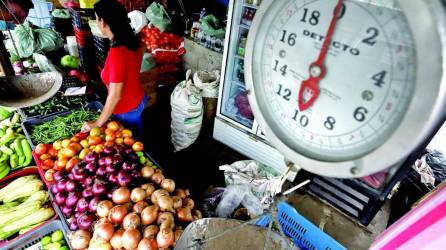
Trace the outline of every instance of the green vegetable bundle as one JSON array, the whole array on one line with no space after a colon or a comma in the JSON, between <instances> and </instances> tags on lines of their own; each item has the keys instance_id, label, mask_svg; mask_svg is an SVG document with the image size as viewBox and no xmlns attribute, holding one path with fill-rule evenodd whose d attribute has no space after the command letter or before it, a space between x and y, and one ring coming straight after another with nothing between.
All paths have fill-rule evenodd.
<instances>
[{"instance_id":1,"label":"green vegetable bundle","mask_svg":"<svg viewBox=\"0 0 446 250\"><path fill-rule=\"evenodd\" d=\"M54 141L71 137L77 133L81 130L82 126L85 122L95 120L98 118L99 114L95 111L87 109L81 108L81 109L74 111L68 116L61 116L40 125L35 126L32 128L32 132L30 136L32 141L36 144L44 143L45 144L53 143Z\"/></svg>"},{"instance_id":2,"label":"green vegetable bundle","mask_svg":"<svg viewBox=\"0 0 446 250\"><path fill-rule=\"evenodd\" d=\"M67 111L81 106L85 104L87 100L85 96L80 96L82 97L76 96L71 97L69 96L64 96L59 93L54 97L41 104L37 105L27 108L22 109L22 112L28 117L44 116L49 115L54 113Z\"/></svg>"},{"instance_id":3,"label":"green vegetable bundle","mask_svg":"<svg viewBox=\"0 0 446 250\"><path fill-rule=\"evenodd\" d=\"M32 161L32 151L30 146L24 135L22 133L22 129L18 123L20 117L18 113L15 113L10 120L8 126L4 125L0 127L0 179L1 179L8 175L11 170L15 170L20 168L25 167L30 165Z\"/></svg>"},{"instance_id":4,"label":"green vegetable bundle","mask_svg":"<svg viewBox=\"0 0 446 250\"><path fill-rule=\"evenodd\" d=\"M38 179L36 175L31 175L18 178L0 190L0 240L5 240L9 237L21 231L22 233L27 231L49 219L54 215L54 210L50 207L46 207L45 204L48 200L48 192L43 189L44 185L42 181Z\"/></svg>"}]
</instances>

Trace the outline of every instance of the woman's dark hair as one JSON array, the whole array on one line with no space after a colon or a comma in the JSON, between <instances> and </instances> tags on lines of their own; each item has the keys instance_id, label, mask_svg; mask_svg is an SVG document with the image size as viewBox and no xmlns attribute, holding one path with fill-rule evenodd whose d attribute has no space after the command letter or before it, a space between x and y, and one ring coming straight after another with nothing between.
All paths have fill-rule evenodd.
<instances>
[{"instance_id":1,"label":"woman's dark hair","mask_svg":"<svg viewBox=\"0 0 446 250\"><path fill-rule=\"evenodd\" d=\"M114 35L114 46L119 46L121 45L126 47L130 50L134 51L138 50L140 44L138 35L134 33L134 32L130 24L130 20L127 15L127 12L123 4L115 0L100 0L94 5L94 9L98 17L104 21L109 26L111 30Z\"/></svg>"}]
</instances>

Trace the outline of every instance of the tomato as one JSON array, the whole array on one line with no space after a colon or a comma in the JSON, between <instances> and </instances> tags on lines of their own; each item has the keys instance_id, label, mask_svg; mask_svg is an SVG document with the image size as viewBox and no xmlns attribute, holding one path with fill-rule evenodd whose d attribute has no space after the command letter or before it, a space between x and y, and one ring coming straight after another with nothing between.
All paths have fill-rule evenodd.
<instances>
[{"instance_id":1,"label":"tomato","mask_svg":"<svg viewBox=\"0 0 446 250\"><path fill-rule=\"evenodd\" d=\"M120 124L118 122L114 121L110 121L109 123L108 121L107 128L113 131L117 131L120 127Z\"/></svg>"},{"instance_id":2,"label":"tomato","mask_svg":"<svg viewBox=\"0 0 446 250\"><path fill-rule=\"evenodd\" d=\"M116 138L115 141L116 144L123 144L124 143L124 139L122 138Z\"/></svg>"},{"instance_id":3,"label":"tomato","mask_svg":"<svg viewBox=\"0 0 446 250\"><path fill-rule=\"evenodd\" d=\"M57 157L58 151L52 147L50 147L47 152L50 156L54 158L55 157Z\"/></svg>"},{"instance_id":4,"label":"tomato","mask_svg":"<svg viewBox=\"0 0 446 250\"><path fill-rule=\"evenodd\" d=\"M124 144L130 146L132 146L134 144L135 140L133 138L127 137L125 138L124 139Z\"/></svg>"},{"instance_id":5,"label":"tomato","mask_svg":"<svg viewBox=\"0 0 446 250\"><path fill-rule=\"evenodd\" d=\"M74 136L69 140L72 142L79 142L80 140L81 139L75 136Z\"/></svg>"},{"instance_id":6,"label":"tomato","mask_svg":"<svg viewBox=\"0 0 446 250\"><path fill-rule=\"evenodd\" d=\"M98 136L89 136L88 139L88 143L91 147L91 145L96 145L101 143L102 141L102 139Z\"/></svg>"},{"instance_id":7,"label":"tomato","mask_svg":"<svg viewBox=\"0 0 446 250\"><path fill-rule=\"evenodd\" d=\"M110 141L114 141L116 137L114 133L109 133L111 134L107 134L105 137L105 141L109 142Z\"/></svg>"},{"instance_id":8,"label":"tomato","mask_svg":"<svg viewBox=\"0 0 446 250\"><path fill-rule=\"evenodd\" d=\"M73 142L71 143L70 143L69 147L72 148L77 152L81 151L83 147L78 143L77 142Z\"/></svg>"},{"instance_id":9,"label":"tomato","mask_svg":"<svg viewBox=\"0 0 446 250\"><path fill-rule=\"evenodd\" d=\"M73 148L69 146L68 147L61 150L62 151L62 155L67 158L70 158L76 155L77 151Z\"/></svg>"},{"instance_id":10,"label":"tomato","mask_svg":"<svg viewBox=\"0 0 446 250\"><path fill-rule=\"evenodd\" d=\"M66 166L68 161L65 159L58 159L57 161L56 159L53 169L59 171L60 171L65 169L65 165Z\"/></svg>"},{"instance_id":11,"label":"tomato","mask_svg":"<svg viewBox=\"0 0 446 250\"><path fill-rule=\"evenodd\" d=\"M48 159L51 159L51 155L45 153L45 154L40 155L39 159L42 161L44 161Z\"/></svg>"},{"instance_id":12,"label":"tomato","mask_svg":"<svg viewBox=\"0 0 446 250\"><path fill-rule=\"evenodd\" d=\"M55 141L53 144L53 148L56 150L60 150L62 148L62 144L61 141Z\"/></svg>"},{"instance_id":13,"label":"tomato","mask_svg":"<svg viewBox=\"0 0 446 250\"><path fill-rule=\"evenodd\" d=\"M79 158L82 160L84 159L85 155L86 155L91 151L87 148L84 148L84 150L83 148L79 154Z\"/></svg>"},{"instance_id":14,"label":"tomato","mask_svg":"<svg viewBox=\"0 0 446 250\"><path fill-rule=\"evenodd\" d=\"M97 136L101 135L101 129L98 127L91 129L90 134L88 135L93 136Z\"/></svg>"},{"instance_id":15,"label":"tomato","mask_svg":"<svg viewBox=\"0 0 446 250\"><path fill-rule=\"evenodd\" d=\"M47 151L47 145L43 144L38 144L36 147L34 152L38 155L42 155L46 153Z\"/></svg>"},{"instance_id":16,"label":"tomato","mask_svg":"<svg viewBox=\"0 0 446 250\"><path fill-rule=\"evenodd\" d=\"M122 136L125 137L132 137L132 131L128 130L129 129L124 129L122 132Z\"/></svg>"},{"instance_id":17,"label":"tomato","mask_svg":"<svg viewBox=\"0 0 446 250\"><path fill-rule=\"evenodd\" d=\"M114 141L106 141L104 144L104 146L109 147L115 146L113 145L115 144Z\"/></svg>"},{"instance_id":18,"label":"tomato","mask_svg":"<svg viewBox=\"0 0 446 250\"><path fill-rule=\"evenodd\" d=\"M96 145L93 150L95 152L98 154L102 153L104 148L104 145L100 144L101 145Z\"/></svg>"},{"instance_id":19,"label":"tomato","mask_svg":"<svg viewBox=\"0 0 446 250\"><path fill-rule=\"evenodd\" d=\"M79 161L78 159L73 157L73 158L69 160L66 164L65 169L67 172L71 172L71 171L73 168Z\"/></svg>"},{"instance_id":20,"label":"tomato","mask_svg":"<svg viewBox=\"0 0 446 250\"><path fill-rule=\"evenodd\" d=\"M62 147L64 148L68 147L71 142L69 139L64 139L61 143Z\"/></svg>"},{"instance_id":21,"label":"tomato","mask_svg":"<svg viewBox=\"0 0 446 250\"><path fill-rule=\"evenodd\" d=\"M48 182L52 182L54 179L53 180L53 175L55 172L55 170L51 169L50 169L46 171L44 176L45 178Z\"/></svg>"},{"instance_id":22,"label":"tomato","mask_svg":"<svg viewBox=\"0 0 446 250\"><path fill-rule=\"evenodd\" d=\"M107 128L106 128L104 132L106 135L110 134L116 132L112 130L111 130Z\"/></svg>"},{"instance_id":23,"label":"tomato","mask_svg":"<svg viewBox=\"0 0 446 250\"><path fill-rule=\"evenodd\" d=\"M85 139L86 137L87 139L88 134L83 132L80 132L75 135L75 136L79 138L81 140Z\"/></svg>"},{"instance_id":24,"label":"tomato","mask_svg":"<svg viewBox=\"0 0 446 250\"><path fill-rule=\"evenodd\" d=\"M138 152L140 152L144 150L144 146L142 142L138 141L136 142L132 145L132 147L133 151Z\"/></svg>"},{"instance_id":25,"label":"tomato","mask_svg":"<svg viewBox=\"0 0 446 250\"><path fill-rule=\"evenodd\" d=\"M88 140L86 139L84 139L80 141L81 146L84 148L88 148L89 144L88 145Z\"/></svg>"},{"instance_id":26,"label":"tomato","mask_svg":"<svg viewBox=\"0 0 446 250\"><path fill-rule=\"evenodd\" d=\"M54 161L51 159L47 159L43 161L42 164L42 169L47 170L53 168L54 164Z\"/></svg>"}]
</instances>

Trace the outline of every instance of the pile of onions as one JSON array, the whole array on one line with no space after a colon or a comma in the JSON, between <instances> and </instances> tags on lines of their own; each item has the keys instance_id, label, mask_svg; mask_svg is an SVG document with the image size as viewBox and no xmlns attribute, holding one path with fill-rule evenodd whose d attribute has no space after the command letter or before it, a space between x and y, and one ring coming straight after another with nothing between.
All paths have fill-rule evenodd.
<instances>
[{"instance_id":1,"label":"pile of onions","mask_svg":"<svg viewBox=\"0 0 446 250\"><path fill-rule=\"evenodd\" d=\"M201 218L201 212L195 209L195 204L187 190L175 189L175 185L174 181L163 177L159 184L147 183L129 190L127 187L121 187L113 191L111 200L103 200L98 203L97 208L97 215L101 218L95 226L92 242L96 238L95 244L97 245L97 238L110 244L113 249L164 249L173 247L183 231L180 225L185 226L190 222ZM150 178L158 173L154 172Z\"/></svg>"}]
</instances>

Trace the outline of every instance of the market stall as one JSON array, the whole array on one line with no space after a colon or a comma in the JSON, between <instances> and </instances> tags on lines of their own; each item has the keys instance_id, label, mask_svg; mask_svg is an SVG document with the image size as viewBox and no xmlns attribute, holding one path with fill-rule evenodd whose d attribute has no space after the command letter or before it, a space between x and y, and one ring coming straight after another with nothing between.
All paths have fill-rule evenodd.
<instances>
[{"instance_id":1,"label":"market stall","mask_svg":"<svg viewBox=\"0 0 446 250\"><path fill-rule=\"evenodd\" d=\"M128 35L134 35L141 47L142 61L109 55L114 48L121 46L105 23L106 17L95 14L94 5L97 1L55 1L33 0L31 6L21 1L0 1L1 19L7 22L2 27L0 50L2 72L6 74L0 81L0 249L92 249L347 249L366 249L385 228L402 216L376 222L377 214L400 182L404 189L421 178L428 190L416 194L415 201L446 179L446 160L436 152L425 152L425 148L445 120L443 86L439 64L431 68L432 74L426 74L430 58L416 58L415 51L429 53L443 46L434 29L445 16L427 9L440 3L392 3L395 8L339 0L324 4L320 2L256 0L208 1L112 1L130 25ZM99 125L85 129L85 125L99 120L110 108L110 82L104 73L121 80L125 66L138 73L146 99L128 113L141 112L142 131L131 123L123 125L121 113L112 115ZM373 246L404 244L404 239L420 242L422 238L408 235L405 223L397 222ZM422 203L432 220L441 221L440 206L431 200L444 200L441 190ZM427 16L433 24L422 40L414 27L419 27L403 17L410 14L418 21ZM405 217L422 222L423 228L433 229L421 212L414 211ZM413 41L412 32L422 41L432 41L432 48L427 49ZM388 26L367 28L383 17L389 16ZM335 65L347 65L359 72L341 75L344 69ZM393 42L385 43L380 36L390 32ZM409 72L421 73L427 81L422 82ZM109 69L112 58L120 67ZM362 22L347 22L367 15ZM141 93L133 92L126 99L132 99ZM392 231L403 234L391 238ZM413 12L415 5L423 15ZM386 62L389 54L395 62ZM311 200L319 202L312 209ZM362 36L357 43L354 34ZM357 244L356 238L366 239ZM377 59L371 55L383 55Z\"/></svg>"}]
</instances>

